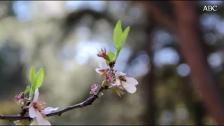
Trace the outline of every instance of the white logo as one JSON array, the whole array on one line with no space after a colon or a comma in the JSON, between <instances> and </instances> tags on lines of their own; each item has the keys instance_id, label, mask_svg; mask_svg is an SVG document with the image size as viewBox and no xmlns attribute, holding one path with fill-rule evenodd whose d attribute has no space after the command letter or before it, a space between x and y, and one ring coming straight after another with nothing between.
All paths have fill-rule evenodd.
<instances>
[{"instance_id":1,"label":"white logo","mask_svg":"<svg viewBox=\"0 0 224 126\"><path fill-rule=\"evenodd\" d=\"M217 11L217 5L205 5L203 9L203 11L209 11L209 12L213 11Z\"/></svg>"}]
</instances>

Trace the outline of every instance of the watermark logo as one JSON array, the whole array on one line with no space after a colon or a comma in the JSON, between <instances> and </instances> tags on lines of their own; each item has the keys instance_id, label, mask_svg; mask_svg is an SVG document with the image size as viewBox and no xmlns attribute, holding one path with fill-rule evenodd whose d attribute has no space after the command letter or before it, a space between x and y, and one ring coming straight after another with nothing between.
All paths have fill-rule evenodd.
<instances>
[{"instance_id":1,"label":"watermark logo","mask_svg":"<svg viewBox=\"0 0 224 126\"><path fill-rule=\"evenodd\" d=\"M214 12L218 10L218 6L216 5L204 5L203 10L204 11L210 12Z\"/></svg>"}]
</instances>

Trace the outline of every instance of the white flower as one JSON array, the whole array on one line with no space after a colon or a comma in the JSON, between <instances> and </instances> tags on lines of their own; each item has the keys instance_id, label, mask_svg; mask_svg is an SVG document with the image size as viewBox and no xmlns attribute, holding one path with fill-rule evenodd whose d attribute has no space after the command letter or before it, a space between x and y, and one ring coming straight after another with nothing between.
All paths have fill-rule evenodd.
<instances>
[{"instance_id":1,"label":"white flower","mask_svg":"<svg viewBox=\"0 0 224 126\"><path fill-rule=\"evenodd\" d=\"M122 82L122 86L124 87L127 92L132 93L132 94L136 92L137 88L136 90L136 85L138 85L138 81L134 78L130 77L126 77L126 81L124 82Z\"/></svg>"},{"instance_id":2,"label":"white flower","mask_svg":"<svg viewBox=\"0 0 224 126\"><path fill-rule=\"evenodd\" d=\"M107 66L108 67L98 68L97 67L96 72L103 76L105 76L105 78L109 84L109 88L111 88L115 87L117 88L113 88L118 91L119 90L126 90L127 92L132 94L136 92L136 86L138 85L138 81L135 78L127 76L125 73L117 71L117 70L112 69Z\"/></svg>"},{"instance_id":3,"label":"white flower","mask_svg":"<svg viewBox=\"0 0 224 126\"><path fill-rule=\"evenodd\" d=\"M35 125L51 125L49 121L45 119L44 118L42 114L38 111L37 111L34 109L30 110L29 108L29 111L30 117L34 119L34 122L37 122L35 123L31 123L32 126L32 124Z\"/></svg>"},{"instance_id":4,"label":"white flower","mask_svg":"<svg viewBox=\"0 0 224 126\"><path fill-rule=\"evenodd\" d=\"M46 114L44 115L51 113L53 111L55 111L59 108L46 107L48 108L42 109L43 108L42 103L41 105L38 101L39 93L38 89L36 89L34 95L33 101L30 103L29 110L29 117L34 119L34 121L30 124L33 125L51 125L50 122L43 117L43 114Z\"/></svg>"},{"instance_id":5,"label":"white flower","mask_svg":"<svg viewBox=\"0 0 224 126\"><path fill-rule=\"evenodd\" d=\"M132 94L136 92L137 88L136 90L136 86L138 85L138 82L135 78L126 76L126 74L121 72L117 72L116 75L116 80L114 84L111 85L116 86L123 87L127 92Z\"/></svg>"},{"instance_id":6,"label":"white flower","mask_svg":"<svg viewBox=\"0 0 224 126\"><path fill-rule=\"evenodd\" d=\"M115 79L115 75L114 72L116 72L112 70L114 69L112 69L107 66L108 67L104 67L96 68L96 72L100 74L101 76L105 77L105 80L109 83L111 84L114 83Z\"/></svg>"}]
</instances>

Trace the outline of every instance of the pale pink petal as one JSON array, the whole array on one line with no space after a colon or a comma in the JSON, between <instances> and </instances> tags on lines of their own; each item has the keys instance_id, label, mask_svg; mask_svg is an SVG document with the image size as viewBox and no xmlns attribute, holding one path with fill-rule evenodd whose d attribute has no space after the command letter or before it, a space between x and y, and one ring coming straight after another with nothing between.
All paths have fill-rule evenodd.
<instances>
[{"instance_id":1,"label":"pale pink petal","mask_svg":"<svg viewBox=\"0 0 224 126\"><path fill-rule=\"evenodd\" d=\"M90 94L96 95L98 90L98 86L99 88L98 84L92 84L90 90Z\"/></svg>"},{"instance_id":2,"label":"pale pink petal","mask_svg":"<svg viewBox=\"0 0 224 126\"><path fill-rule=\"evenodd\" d=\"M96 68L95 70L97 73L102 74L101 70L103 69L101 68Z\"/></svg>"},{"instance_id":3,"label":"pale pink petal","mask_svg":"<svg viewBox=\"0 0 224 126\"><path fill-rule=\"evenodd\" d=\"M103 74L102 71L107 71L105 70L111 69L107 66L103 66L103 67L96 68L95 71L100 74Z\"/></svg>"},{"instance_id":4,"label":"pale pink petal","mask_svg":"<svg viewBox=\"0 0 224 126\"><path fill-rule=\"evenodd\" d=\"M135 86L138 85L138 81L134 78L130 77L126 77L126 83L130 84Z\"/></svg>"},{"instance_id":5,"label":"pale pink petal","mask_svg":"<svg viewBox=\"0 0 224 126\"><path fill-rule=\"evenodd\" d=\"M44 113L45 115L57 110L58 110L58 107L54 108L55 107L47 107L42 110L43 115Z\"/></svg>"},{"instance_id":6,"label":"pale pink petal","mask_svg":"<svg viewBox=\"0 0 224 126\"><path fill-rule=\"evenodd\" d=\"M137 89L136 89L135 85L125 82L122 83L122 84L125 90L130 93L132 94L136 92Z\"/></svg>"},{"instance_id":7,"label":"pale pink petal","mask_svg":"<svg viewBox=\"0 0 224 126\"><path fill-rule=\"evenodd\" d=\"M102 74L104 73L102 72L107 70L107 68L96 68L95 71L100 74Z\"/></svg>"},{"instance_id":8,"label":"pale pink petal","mask_svg":"<svg viewBox=\"0 0 224 126\"><path fill-rule=\"evenodd\" d=\"M29 109L29 117L31 118L35 118L36 116L36 111L33 106L30 106ZM32 104L32 103L31 102L31 104Z\"/></svg>"},{"instance_id":9,"label":"pale pink petal","mask_svg":"<svg viewBox=\"0 0 224 126\"><path fill-rule=\"evenodd\" d=\"M40 125L45 125L46 126L46 125L50 126L51 125L49 121L44 118L40 112L37 112L37 114L36 118L35 118L39 126Z\"/></svg>"},{"instance_id":10,"label":"pale pink petal","mask_svg":"<svg viewBox=\"0 0 224 126\"><path fill-rule=\"evenodd\" d=\"M118 79L117 78L115 82L110 85L114 86L120 86L121 85L121 81Z\"/></svg>"},{"instance_id":11,"label":"pale pink petal","mask_svg":"<svg viewBox=\"0 0 224 126\"><path fill-rule=\"evenodd\" d=\"M36 89L34 95L33 102L37 102L39 95L39 91L40 90Z\"/></svg>"},{"instance_id":12,"label":"pale pink petal","mask_svg":"<svg viewBox=\"0 0 224 126\"><path fill-rule=\"evenodd\" d=\"M126 76L126 74L122 72L118 71L116 72L116 76Z\"/></svg>"}]
</instances>

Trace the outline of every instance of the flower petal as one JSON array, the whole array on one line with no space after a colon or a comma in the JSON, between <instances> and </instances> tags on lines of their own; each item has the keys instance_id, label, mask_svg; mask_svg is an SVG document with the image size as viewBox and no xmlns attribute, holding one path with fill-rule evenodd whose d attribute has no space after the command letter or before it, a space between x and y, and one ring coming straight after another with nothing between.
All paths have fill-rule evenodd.
<instances>
[{"instance_id":1,"label":"flower petal","mask_svg":"<svg viewBox=\"0 0 224 126\"><path fill-rule=\"evenodd\" d=\"M118 71L116 72L116 76L126 76L126 74L122 72Z\"/></svg>"},{"instance_id":2,"label":"flower petal","mask_svg":"<svg viewBox=\"0 0 224 126\"><path fill-rule=\"evenodd\" d=\"M47 107L42 110L43 115L44 113L45 115L57 110L58 110L58 107L53 108L55 107Z\"/></svg>"},{"instance_id":3,"label":"flower petal","mask_svg":"<svg viewBox=\"0 0 224 126\"><path fill-rule=\"evenodd\" d=\"M39 111L37 111L36 115L37 113L36 120L38 124L39 125L46 125L50 126L51 125L49 121L45 119Z\"/></svg>"},{"instance_id":4,"label":"flower petal","mask_svg":"<svg viewBox=\"0 0 224 126\"><path fill-rule=\"evenodd\" d=\"M126 77L126 83L130 84L135 86L138 85L138 82L135 78L131 77Z\"/></svg>"},{"instance_id":5,"label":"flower petal","mask_svg":"<svg viewBox=\"0 0 224 126\"><path fill-rule=\"evenodd\" d=\"M95 71L100 74L101 72L100 73L101 68L96 68Z\"/></svg>"},{"instance_id":6,"label":"flower petal","mask_svg":"<svg viewBox=\"0 0 224 126\"><path fill-rule=\"evenodd\" d=\"M120 86L121 85L121 81L118 79L117 78L115 82L111 84L113 86L111 87L116 86Z\"/></svg>"},{"instance_id":7,"label":"flower petal","mask_svg":"<svg viewBox=\"0 0 224 126\"><path fill-rule=\"evenodd\" d=\"M40 90L36 89L34 95L33 102L37 102L39 95L39 91Z\"/></svg>"},{"instance_id":8,"label":"flower petal","mask_svg":"<svg viewBox=\"0 0 224 126\"><path fill-rule=\"evenodd\" d=\"M101 75L105 74L106 71L109 70L109 67L99 67L101 68L97 68L95 69L97 73Z\"/></svg>"},{"instance_id":9,"label":"flower petal","mask_svg":"<svg viewBox=\"0 0 224 126\"><path fill-rule=\"evenodd\" d=\"M102 75L103 74L105 69L100 68L96 68L95 70L98 74Z\"/></svg>"},{"instance_id":10,"label":"flower petal","mask_svg":"<svg viewBox=\"0 0 224 126\"><path fill-rule=\"evenodd\" d=\"M33 106L30 106L29 109L29 117L31 118L35 118L36 116L36 111ZM31 102L31 104L32 104L32 103Z\"/></svg>"},{"instance_id":11,"label":"flower petal","mask_svg":"<svg viewBox=\"0 0 224 126\"><path fill-rule=\"evenodd\" d=\"M130 83L125 82L123 83L122 84L126 91L132 94L136 92L137 89L136 89L135 85L130 84Z\"/></svg>"}]
</instances>

